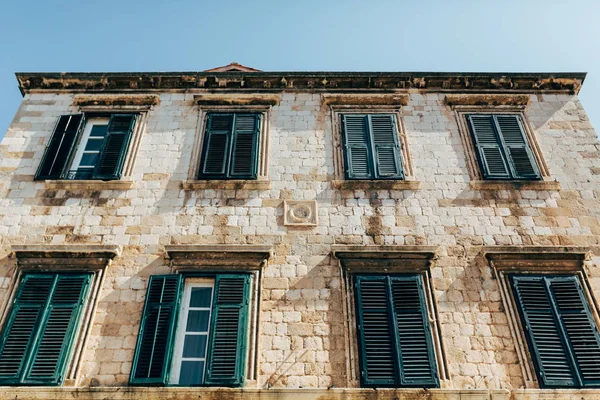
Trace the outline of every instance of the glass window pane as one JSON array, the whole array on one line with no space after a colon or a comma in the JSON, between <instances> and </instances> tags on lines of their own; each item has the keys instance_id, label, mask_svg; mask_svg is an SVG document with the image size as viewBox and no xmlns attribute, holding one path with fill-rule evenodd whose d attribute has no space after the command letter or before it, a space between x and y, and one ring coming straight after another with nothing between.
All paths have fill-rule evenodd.
<instances>
[{"instance_id":1,"label":"glass window pane","mask_svg":"<svg viewBox=\"0 0 600 400\"><path fill-rule=\"evenodd\" d=\"M212 288L208 287L199 287L197 288L193 288L191 294L190 303L190 307L211 307L210 301L211 303Z\"/></svg>"},{"instance_id":2,"label":"glass window pane","mask_svg":"<svg viewBox=\"0 0 600 400\"><path fill-rule=\"evenodd\" d=\"M107 131L108 125L93 125L91 130L90 133L90 137L103 137L105 136Z\"/></svg>"},{"instance_id":3,"label":"glass window pane","mask_svg":"<svg viewBox=\"0 0 600 400\"><path fill-rule=\"evenodd\" d=\"M188 317L186 329L187 332L204 332L208 331L209 317L210 312L207 309L206 311L190 310L188 314Z\"/></svg>"},{"instance_id":4,"label":"glass window pane","mask_svg":"<svg viewBox=\"0 0 600 400\"><path fill-rule=\"evenodd\" d=\"M99 139L89 139L86 145L85 150L88 151L99 151L103 142L103 140Z\"/></svg>"},{"instance_id":5,"label":"glass window pane","mask_svg":"<svg viewBox=\"0 0 600 400\"><path fill-rule=\"evenodd\" d=\"M202 384L204 376L204 361L182 361L181 365L179 383L181 385L187 385Z\"/></svg>"},{"instance_id":6,"label":"glass window pane","mask_svg":"<svg viewBox=\"0 0 600 400\"><path fill-rule=\"evenodd\" d=\"M95 166L98 159L99 155L98 153L84 153L81 159L80 166Z\"/></svg>"},{"instance_id":7,"label":"glass window pane","mask_svg":"<svg viewBox=\"0 0 600 400\"><path fill-rule=\"evenodd\" d=\"M182 358L205 358L206 349L207 335L186 335L185 338L183 351Z\"/></svg>"}]
</instances>

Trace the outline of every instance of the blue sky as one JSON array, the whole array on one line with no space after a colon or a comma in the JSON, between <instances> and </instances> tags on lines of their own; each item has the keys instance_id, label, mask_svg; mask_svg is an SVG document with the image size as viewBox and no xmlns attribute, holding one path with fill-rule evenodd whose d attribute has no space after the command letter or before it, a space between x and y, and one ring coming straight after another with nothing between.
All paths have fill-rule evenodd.
<instances>
[{"instance_id":1,"label":"blue sky","mask_svg":"<svg viewBox=\"0 0 600 400\"><path fill-rule=\"evenodd\" d=\"M579 96L594 125L600 129L600 2L596 0L453 0L395 1L313 0L291 1L278 0L228 1L155 0L51 1L3 0L0 5L0 136L4 133L22 100L13 72L84 71L199 71L234 61L266 71L396 71L569 72L576 71L589 72Z\"/></svg>"}]
</instances>

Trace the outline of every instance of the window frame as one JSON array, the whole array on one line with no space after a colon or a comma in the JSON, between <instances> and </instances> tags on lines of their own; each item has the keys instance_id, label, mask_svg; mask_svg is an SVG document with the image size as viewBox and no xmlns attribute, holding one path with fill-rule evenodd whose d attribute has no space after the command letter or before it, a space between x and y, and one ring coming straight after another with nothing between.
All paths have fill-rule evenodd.
<instances>
[{"instance_id":1,"label":"window frame","mask_svg":"<svg viewBox=\"0 0 600 400\"><path fill-rule=\"evenodd\" d=\"M384 185L396 182L403 184L415 181L414 170L412 164L412 158L409 149L408 140L403 119L402 108L398 106L378 106L330 105L331 111L331 118L334 167L334 181L343 182L350 185L360 185L361 182L371 182ZM344 114L358 114L365 115L380 114L393 115L395 120L395 128L397 136L400 153L400 160L404 174L404 179L394 178L372 179L348 179L347 175L346 156L344 150L344 144L342 118Z\"/></svg>"},{"instance_id":2,"label":"window frame","mask_svg":"<svg viewBox=\"0 0 600 400\"><path fill-rule=\"evenodd\" d=\"M527 118L524 106L505 105L495 106L470 106L454 105L452 108L454 112L458 130L465 152L466 162L471 180L477 182L484 182L488 184L517 183L523 183L532 186L538 185L542 186L543 182L552 181L550 173L542 152L533 129ZM483 172L472 132L468 120L468 115L519 115L524 136L531 150L535 162L540 174L540 179L488 179L484 178Z\"/></svg>"},{"instance_id":3,"label":"window frame","mask_svg":"<svg viewBox=\"0 0 600 400\"><path fill-rule=\"evenodd\" d=\"M188 172L188 180L184 182L184 187L192 189L199 188L203 188L208 185L213 181L218 184L228 186L228 183L234 185L243 184L260 189L268 188L269 158L269 139L271 110L273 106L259 105L245 106L198 105L199 110L197 127L190 156L190 166ZM208 115L213 113L218 114L256 114L260 115L260 128L258 134L258 153L256 157L256 178L251 179L239 178L235 177L229 178L213 178L209 177L203 178L199 177L207 141L206 131L208 126Z\"/></svg>"}]
</instances>

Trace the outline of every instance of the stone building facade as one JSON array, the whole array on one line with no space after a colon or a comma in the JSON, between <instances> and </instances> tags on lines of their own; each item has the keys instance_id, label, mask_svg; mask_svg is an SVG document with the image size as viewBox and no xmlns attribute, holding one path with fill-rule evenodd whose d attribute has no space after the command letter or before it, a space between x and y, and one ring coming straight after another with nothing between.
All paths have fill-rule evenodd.
<instances>
[{"instance_id":1,"label":"stone building facade","mask_svg":"<svg viewBox=\"0 0 600 400\"><path fill-rule=\"evenodd\" d=\"M122 399L142 398L421 399L552 399L600 397L598 296L600 289L600 143L577 97L585 74L335 73L262 72L237 65L195 73L17 73L24 99L0 146L0 310L2 334L0 345L0 398L77 398Z\"/></svg>"}]
</instances>

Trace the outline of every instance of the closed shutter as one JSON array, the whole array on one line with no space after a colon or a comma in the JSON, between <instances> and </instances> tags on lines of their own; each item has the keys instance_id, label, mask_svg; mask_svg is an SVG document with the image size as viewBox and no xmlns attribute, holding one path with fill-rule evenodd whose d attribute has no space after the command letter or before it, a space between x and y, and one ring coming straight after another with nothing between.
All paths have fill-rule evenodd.
<instances>
[{"instance_id":1,"label":"closed shutter","mask_svg":"<svg viewBox=\"0 0 600 400\"><path fill-rule=\"evenodd\" d=\"M77 137L83 125L83 114L76 114L72 115L64 115L59 118L46 149L34 180L55 179L59 179L63 178L66 171L66 164L70 161L75 145Z\"/></svg>"},{"instance_id":2,"label":"closed shutter","mask_svg":"<svg viewBox=\"0 0 600 400\"><path fill-rule=\"evenodd\" d=\"M204 143L203 156L203 161L201 171L199 178L206 177L223 177L227 171L228 165L230 141L233 128L233 114L208 114L207 126Z\"/></svg>"},{"instance_id":3,"label":"closed shutter","mask_svg":"<svg viewBox=\"0 0 600 400\"><path fill-rule=\"evenodd\" d=\"M346 177L349 179L371 179L374 177L370 142L370 138L368 126L368 120L366 115L350 114L342 115L342 126L344 145L344 152L346 164Z\"/></svg>"},{"instance_id":4,"label":"closed shutter","mask_svg":"<svg viewBox=\"0 0 600 400\"><path fill-rule=\"evenodd\" d=\"M233 147L231 161L231 167L230 176L236 178L255 179L257 175L257 163L260 126L260 117L256 114L236 114L234 118Z\"/></svg>"},{"instance_id":5,"label":"closed shutter","mask_svg":"<svg viewBox=\"0 0 600 400\"><path fill-rule=\"evenodd\" d=\"M93 275L25 274L22 280L0 342L0 383L55 384L62 383L64 374L72 348L72 344L89 287Z\"/></svg>"},{"instance_id":6,"label":"closed shutter","mask_svg":"<svg viewBox=\"0 0 600 400\"><path fill-rule=\"evenodd\" d=\"M515 294L532 354L540 379L541 386L548 387L571 387L578 386L576 374L573 368L571 355L561 331L560 323L553 308L553 302L548 287L546 278L530 276L513 276L512 281Z\"/></svg>"},{"instance_id":7,"label":"closed shutter","mask_svg":"<svg viewBox=\"0 0 600 400\"><path fill-rule=\"evenodd\" d=\"M110 180L117 180L121 178L124 163L133 132L137 115L133 114L113 114L110 118L106 135L101 148L98 160L93 175L93 179Z\"/></svg>"},{"instance_id":8,"label":"closed shutter","mask_svg":"<svg viewBox=\"0 0 600 400\"><path fill-rule=\"evenodd\" d=\"M403 179L404 175L400 154L399 142L395 124L395 118L393 115L375 114L369 116L375 157L376 170L377 174L376 178L382 179L386 178Z\"/></svg>"},{"instance_id":9,"label":"closed shutter","mask_svg":"<svg viewBox=\"0 0 600 400\"><path fill-rule=\"evenodd\" d=\"M550 287L555 300L556 307L576 363L582 387L600 386L600 337L597 328L578 278L574 276L568 277L557 277L549 279Z\"/></svg>"},{"instance_id":10,"label":"closed shutter","mask_svg":"<svg viewBox=\"0 0 600 400\"><path fill-rule=\"evenodd\" d=\"M211 319L211 337L208 347L207 368L205 384L215 386L243 386L245 375L249 301L250 275L217 275L215 282L216 291L213 306L213 315Z\"/></svg>"},{"instance_id":11,"label":"closed shutter","mask_svg":"<svg viewBox=\"0 0 600 400\"><path fill-rule=\"evenodd\" d=\"M181 275L156 275L150 277L145 304L140 325L140 329L129 383L138 385L153 384L166 385L169 374L174 337L176 316L179 310L182 284Z\"/></svg>"},{"instance_id":12,"label":"closed shutter","mask_svg":"<svg viewBox=\"0 0 600 400\"><path fill-rule=\"evenodd\" d=\"M492 115L469 115L468 120L475 143L476 148L479 161L482 169L484 179L511 179L509 168L507 163L497 135L495 129L494 121Z\"/></svg>"},{"instance_id":13,"label":"closed shutter","mask_svg":"<svg viewBox=\"0 0 600 400\"><path fill-rule=\"evenodd\" d=\"M494 117L499 131L501 135L502 141L511 166L514 178L521 179L540 179L540 173L531 149L527 140L525 134L519 115L498 115Z\"/></svg>"},{"instance_id":14,"label":"closed shutter","mask_svg":"<svg viewBox=\"0 0 600 400\"><path fill-rule=\"evenodd\" d=\"M361 362L361 380L364 387L435 387L439 385L433 345L421 277L417 275L405 276L356 276L356 282L358 327Z\"/></svg>"}]
</instances>

